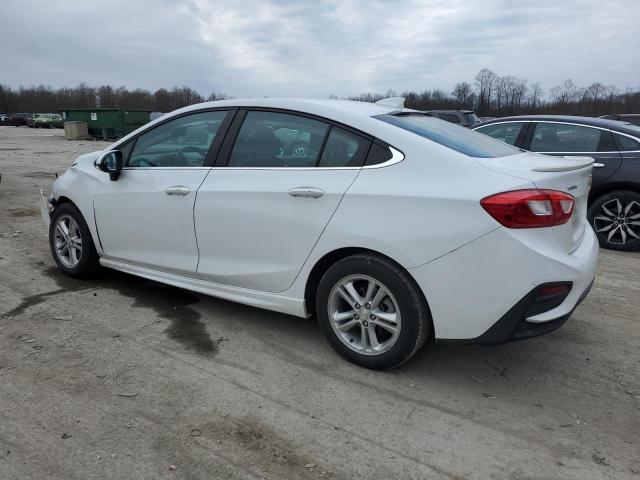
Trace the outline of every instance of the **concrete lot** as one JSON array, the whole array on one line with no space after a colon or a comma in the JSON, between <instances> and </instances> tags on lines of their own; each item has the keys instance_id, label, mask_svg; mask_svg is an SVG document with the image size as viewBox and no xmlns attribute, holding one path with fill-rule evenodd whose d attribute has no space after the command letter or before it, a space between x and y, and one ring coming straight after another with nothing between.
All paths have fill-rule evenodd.
<instances>
[{"instance_id":1,"label":"concrete lot","mask_svg":"<svg viewBox=\"0 0 640 480\"><path fill-rule=\"evenodd\" d=\"M348 364L333 353L312 322L194 294L119 273L107 272L94 281L78 281L63 277L54 267L37 205L39 188L49 188L54 172L62 173L77 155L105 147L105 142L66 142L62 132L0 126L0 468L0 479L125 479L306 478L545 479L640 478L640 255L602 251L597 278L591 294L562 329L541 338L497 347L441 346L424 349L407 365L391 372L371 372Z\"/></svg>"}]
</instances>

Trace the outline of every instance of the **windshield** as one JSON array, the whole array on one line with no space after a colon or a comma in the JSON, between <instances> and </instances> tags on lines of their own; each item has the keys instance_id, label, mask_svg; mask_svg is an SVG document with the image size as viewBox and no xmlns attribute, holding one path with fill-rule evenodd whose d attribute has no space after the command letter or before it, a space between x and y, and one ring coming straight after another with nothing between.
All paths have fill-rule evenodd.
<instances>
[{"instance_id":1,"label":"windshield","mask_svg":"<svg viewBox=\"0 0 640 480\"><path fill-rule=\"evenodd\" d=\"M502 157L521 153L521 150L489 137L462 127L432 117L420 115L397 116L386 114L375 116L375 118L408 131L458 152L472 157L483 158L491 158Z\"/></svg>"}]
</instances>

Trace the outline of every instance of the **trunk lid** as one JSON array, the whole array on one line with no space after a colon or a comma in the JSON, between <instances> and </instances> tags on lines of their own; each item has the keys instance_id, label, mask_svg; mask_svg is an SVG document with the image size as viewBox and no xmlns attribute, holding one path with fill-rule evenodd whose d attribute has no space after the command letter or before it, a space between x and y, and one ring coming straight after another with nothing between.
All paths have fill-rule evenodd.
<instances>
[{"instance_id":1,"label":"trunk lid","mask_svg":"<svg viewBox=\"0 0 640 480\"><path fill-rule=\"evenodd\" d=\"M561 157L544 155L529 152L512 156L493 158L480 158L476 160L485 167L496 172L528 180L534 184L536 188L555 190L569 193L574 197L576 202L572 218L566 223L552 228L556 240L562 250L571 253L578 247L583 237L587 223L586 215L587 211L588 196L591 185L591 172L594 159L590 157Z\"/></svg>"}]
</instances>

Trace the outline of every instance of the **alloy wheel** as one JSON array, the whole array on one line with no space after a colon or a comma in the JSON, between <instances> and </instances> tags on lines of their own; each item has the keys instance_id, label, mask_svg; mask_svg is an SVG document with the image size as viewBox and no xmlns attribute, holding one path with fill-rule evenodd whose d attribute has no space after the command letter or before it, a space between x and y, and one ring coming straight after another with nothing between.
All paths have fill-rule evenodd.
<instances>
[{"instance_id":1,"label":"alloy wheel","mask_svg":"<svg viewBox=\"0 0 640 480\"><path fill-rule=\"evenodd\" d=\"M351 275L343 278L335 284L329 295L328 304L328 314L331 325L338 338L352 350L360 354L369 355L379 355L391 349L398 339L401 327L401 314L397 301L387 287L379 281L369 276L363 275Z\"/></svg>"},{"instance_id":2,"label":"alloy wheel","mask_svg":"<svg viewBox=\"0 0 640 480\"><path fill-rule=\"evenodd\" d=\"M615 198L601 205L601 213L593 218L593 226L595 231L599 233L607 236L607 242L614 244L623 245L635 239L640 239L640 204L636 201L631 201L625 205L619 199Z\"/></svg>"},{"instance_id":3,"label":"alloy wheel","mask_svg":"<svg viewBox=\"0 0 640 480\"><path fill-rule=\"evenodd\" d=\"M82 253L82 240L80 230L76 221L69 215L60 215L56 222L54 233L54 245L57 257L64 266L68 268L73 268L77 266L80 261Z\"/></svg>"}]
</instances>

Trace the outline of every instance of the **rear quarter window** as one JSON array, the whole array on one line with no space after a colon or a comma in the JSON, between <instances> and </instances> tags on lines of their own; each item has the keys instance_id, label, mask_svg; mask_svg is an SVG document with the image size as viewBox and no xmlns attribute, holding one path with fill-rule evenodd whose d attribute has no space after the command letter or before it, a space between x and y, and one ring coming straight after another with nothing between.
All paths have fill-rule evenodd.
<instances>
[{"instance_id":1,"label":"rear quarter window","mask_svg":"<svg viewBox=\"0 0 640 480\"><path fill-rule=\"evenodd\" d=\"M428 116L414 115L397 116L386 114L375 116L374 118L408 131L470 157L483 158L493 158L513 155L521 153L521 150L477 132L452 124L443 122Z\"/></svg>"}]
</instances>

